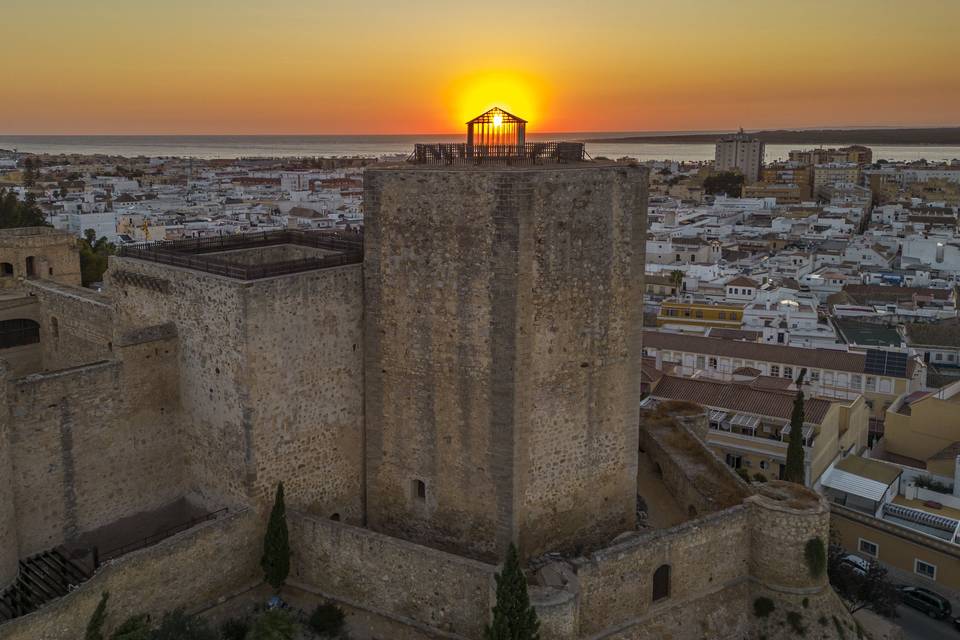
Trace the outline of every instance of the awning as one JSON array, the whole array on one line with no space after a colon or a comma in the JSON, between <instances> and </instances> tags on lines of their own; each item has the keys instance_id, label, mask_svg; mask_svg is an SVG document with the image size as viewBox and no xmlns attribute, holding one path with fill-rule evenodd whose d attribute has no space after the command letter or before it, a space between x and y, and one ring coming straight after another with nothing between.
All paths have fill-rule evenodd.
<instances>
[{"instance_id":1,"label":"awning","mask_svg":"<svg viewBox=\"0 0 960 640\"><path fill-rule=\"evenodd\" d=\"M712 410L709 415L709 421L712 422L721 423L728 416L727 412L716 410Z\"/></svg>"},{"instance_id":2,"label":"awning","mask_svg":"<svg viewBox=\"0 0 960 640\"><path fill-rule=\"evenodd\" d=\"M804 439L809 438L814 431L815 427L811 425L804 425L802 430ZM781 434L786 436L790 434L791 430L791 426L788 422L782 429Z\"/></svg>"},{"instance_id":3,"label":"awning","mask_svg":"<svg viewBox=\"0 0 960 640\"><path fill-rule=\"evenodd\" d=\"M875 502L881 501L889 486L883 483L834 468L829 473L822 481L822 485L841 492L857 496Z\"/></svg>"},{"instance_id":4,"label":"awning","mask_svg":"<svg viewBox=\"0 0 960 640\"><path fill-rule=\"evenodd\" d=\"M736 414L730 421L730 425L751 429L756 429L760 422L759 417L742 414Z\"/></svg>"}]
</instances>

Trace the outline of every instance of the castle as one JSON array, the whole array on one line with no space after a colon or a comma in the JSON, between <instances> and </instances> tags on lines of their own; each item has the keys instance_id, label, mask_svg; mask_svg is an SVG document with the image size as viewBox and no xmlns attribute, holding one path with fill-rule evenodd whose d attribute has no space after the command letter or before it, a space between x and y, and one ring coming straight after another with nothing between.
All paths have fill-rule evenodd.
<instances>
[{"instance_id":1,"label":"castle","mask_svg":"<svg viewBox=\"0 0 960 640\"><path fill-rule=\"evenodd\" d=\"M126 247L110 261L104 295L77 286L75 272L25 270L2 317L36 324L0 383L0 588L0 639L79 638L102 590L111 591L112 624L133 611L207 606L258 582L261 536L276 484L285 483L292 550L291 584L406 624L412 638L480 638L492 606L495 566L511 542L531 564L531 593L548 639L777 638L791 635L781 620L791 611L813 626L818 617L836 621L816 628L817 637L839 637L852 623L819 569L806 560L808 546L828 539L828 510L822 499L802 487L775 482L756 493L705 449L705 415L687 406L640 410L640 363L647 173L641 166L584 160L582 145L519 143L512 145L421 145L412 163L366 170L364 235L287 231ZM0 252L29 237L59 248L67 241L53 231L0 232ZM55 564L78 586L41 601L42 582ZM144 528L173 514L189 517L185 527ZM760 597L776 604L769 618L755 616L753 604ZM0 260L20 264L22 251Z\"/></svg>"}]
</instances>

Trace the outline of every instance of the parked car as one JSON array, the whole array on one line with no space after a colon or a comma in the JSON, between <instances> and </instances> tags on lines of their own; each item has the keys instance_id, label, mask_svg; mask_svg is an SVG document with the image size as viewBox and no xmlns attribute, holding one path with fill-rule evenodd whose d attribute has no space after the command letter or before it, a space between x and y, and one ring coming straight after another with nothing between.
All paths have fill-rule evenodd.
<instances>
[{"instance_id":1,"label":"parked car","mask_svg":"<svg viewBox=\"0 0 960 640\"><path fill-rule=\"evenodd\" d=\"M931 617L940 619L945 618L951 614L951 604L947 599L932 591L921 587L916 587L901 585L898 589L903 603L925 613Z\"/></svg>"},{"instance_id":2,"label":"parked car","mask_svg":"<svg viewBox=\"0 0 960 640\"><path fill-rule=\"evenodd\" d=\"M840 565L848 568L854 573L860 576L865 576L869 570L870 566L870 562L853 554L846 554L840 560Z\"/></svg>"}]
</instances>

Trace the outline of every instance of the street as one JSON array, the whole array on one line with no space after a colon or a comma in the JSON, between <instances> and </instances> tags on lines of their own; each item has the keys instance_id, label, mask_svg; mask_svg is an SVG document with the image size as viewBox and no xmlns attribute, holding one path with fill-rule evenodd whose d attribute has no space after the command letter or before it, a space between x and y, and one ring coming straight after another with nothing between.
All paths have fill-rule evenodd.
<instances>
[{"instance_id":1,"label":"street","mask_svg":"<svg viewBox=\"0 0 960 640\"><path fill-rule=\"evenodd\" d=\"M929 617L925 614L910 607L900 605L897 609L899 616L894 622L903 628L905 637L909 640L960 640L960 632L953 628L951 619L937 620Z\"/></svg>"}]
</instances>

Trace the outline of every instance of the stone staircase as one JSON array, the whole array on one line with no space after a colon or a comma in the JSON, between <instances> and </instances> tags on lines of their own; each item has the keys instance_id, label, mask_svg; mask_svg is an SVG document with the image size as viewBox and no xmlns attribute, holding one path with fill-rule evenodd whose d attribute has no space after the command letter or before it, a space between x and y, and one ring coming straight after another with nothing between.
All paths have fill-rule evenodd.
<instances>
[{"instance_id":1,"label":"stone staircase","mask_svg":"<svg viewBox=\"0 0 960 640\"><path fill-rule=\"evenodd\" d=\"M31 612L50 601L63 596L92 576L92 570L84 568L81 564L69 558L65 550L60 547L40 553L20 561L18 577L15 582L0 593L0 624Z\"/></svg>"}]
</instances>

